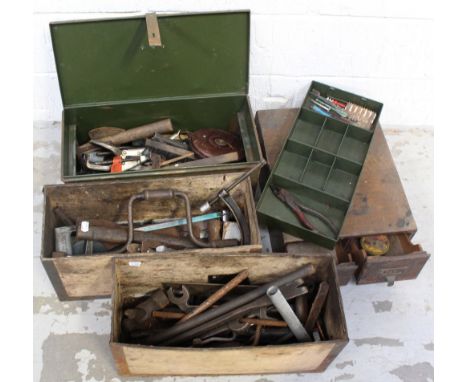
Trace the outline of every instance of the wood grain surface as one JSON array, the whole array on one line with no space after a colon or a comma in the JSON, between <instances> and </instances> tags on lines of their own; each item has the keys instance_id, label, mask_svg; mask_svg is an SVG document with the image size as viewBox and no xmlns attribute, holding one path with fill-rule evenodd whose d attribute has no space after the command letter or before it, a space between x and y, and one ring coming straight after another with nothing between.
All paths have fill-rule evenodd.
<instances>
[{"instance_id":1,"label":"wood grain surface","mask_svg":"<svg viewBox=\"0 0 468 382\"><path fill-rule=\"evenodd\" d=\"M416 232L417 227L390 151L380 124L378 124L371 144L347 215L340 233L341 238L383 233ZM276 109L274 110L261 110L257 112L256 119L264 156L272 168L293 125L299 109Z\"/></svg>"}]
</instances>

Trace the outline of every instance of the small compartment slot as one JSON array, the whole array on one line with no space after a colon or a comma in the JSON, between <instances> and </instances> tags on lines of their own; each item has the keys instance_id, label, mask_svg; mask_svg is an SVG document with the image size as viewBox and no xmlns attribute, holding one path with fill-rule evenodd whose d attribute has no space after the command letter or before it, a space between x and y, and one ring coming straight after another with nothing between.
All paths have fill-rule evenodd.
<instances>
[{"instance_id":1,"label":"small compartment slot","mask_svg":"<svg viewBox=\"0 0 468 382\"><path fill-rule=\"evenodd\" d=\"M410 254L416 252L420 252L423 250L419 244L413 244L407 234L395 234L393 235L388 235L390 243L390 249L385 256L396 256Z\"/></svg>"},{"instance_id":2,"label":"small compartment slot","mask_svg":"<svg viewBox=\"0 0 468 382\"><path fill-rule=\"evenodd\" d=\"M289 151L289 146L291 143L289 141L286 147L278 161L278 164L275 173L294 180L298 181L306 165L309 153L306 155L301 155L295 151Z\"/></svg>"},{"instance_id":3,"label":"small compartment slot","mask_svg":"<svg viewBox=\"0 0 468 382\"><path fill-rule=\"evenodd\" d=\"M299 142L313 146L315 144L320 132L326 121L326 118L313 113L306 110L302 110L296 123L291 134L290 139Z\"/></svg>"},{"instance_id":4,"label":"small compartment slot","mask_svg":"<svg viewBox=\"0 0 468 382\"><path fill-rule=\"evenodd\" d=\"M300 182L310 187L313 187L317 189L321 189L325 184L327 178L334 161L334 157L326 153L314 149L311 153L307 164L300 179L299 178Z\"/></svg>"},{"instance_id":5,"label":"small compartment slot","mask_svg":"<svg viewBox=\"0 0 468 382\"><path fill-rule=\"evenodd\" d=\"M365 158L371 141L372 133L357 127L350 125L343 140L343 142L338 152L339 156L353 161L359 163L363 163Z\"/></svg>"},{"instance_id":6,"label":"small compartment slot","mask_svg":"<svg viewBox=\"0 0 468 382\"><path fill-rule=\"evenodd\" d=\"M346 203L322 192L318 190L304 188L304 186L300 185L283 178L275 177L274 182L276 186L284 188L293 196L295 200L311 209L316 211L327 217L338 230L340 228L344 219L347 207ZM318 235L329 238L336 239L339 232L334 232L329 226L320 219L313 215L303 211L306 217L313 225L317 231L310 231L307 227L303 226L292 210L284 203L277 198L270 189L268 189L264 202L270 207L268 211L261 212L267 214L275 219L279 219L284 222L298 229L313 232Z\"/></svg>"},{"instance_id":7,"label":"small compartment slot","mask_svg":"<svg viewBox=\"0 0 468 382\"><path fill-rule=\"evenodd\" d=\"M361 168L359 165L337 157L336 160L331 171L324 189L328 193L335 195L346 200L350 201L354 192Z\"/></svg>"},{"instance_id":8,"label":"small compartment slot","mask_svg":"<svg viewBox=\"0 0 468 382\"><path fill-rule=\"evenodd\" d=\"M303 189L305 193L309 193L311 198L315 198L319 201L326 204L340 209L347 210L349 202L341 198L325 192L322 190L309 186L303 184L289 177L280 175L275 172L272 179L272 184L282 187L288 190L298 190Z\"/></svg>"},{"instance_id":9,"label":"small compartment slot","mask_svg":"<svg viewBox=\"0 0 468 382\"><path fill-rule=\"evenodd\" d=\"M325 124L317 141L316 146L320 149L328 152L334 154L336 154L339 148L343 138L346 132L347 125L337 121L330 119L328 119Z\"/></svg>"}]
</instances>

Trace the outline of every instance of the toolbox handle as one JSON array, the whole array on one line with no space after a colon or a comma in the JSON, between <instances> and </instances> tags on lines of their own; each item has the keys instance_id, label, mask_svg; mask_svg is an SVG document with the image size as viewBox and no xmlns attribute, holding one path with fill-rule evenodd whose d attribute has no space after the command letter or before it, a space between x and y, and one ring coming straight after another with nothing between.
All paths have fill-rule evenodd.
<instances>
[{"instance_id":1,"label":"toolbox handle","mask_svg":"<svg viewBox=\"0 0 468 382\"><path fill-rule=\"evenodd\" d=\"M148 38L148 42L150 47L162 46L159 27L158 21L156 13L149 13L145 15L146 21L147 30Z\"/></svg>"}]
</instances>

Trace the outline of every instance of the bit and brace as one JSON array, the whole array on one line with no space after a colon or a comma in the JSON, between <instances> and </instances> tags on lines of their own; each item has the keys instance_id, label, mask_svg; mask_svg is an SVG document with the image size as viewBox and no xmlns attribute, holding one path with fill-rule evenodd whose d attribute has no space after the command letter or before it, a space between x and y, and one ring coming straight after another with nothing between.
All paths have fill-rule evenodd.
<instances>
[{"instance_id":1,"label":"bit and brace","mask_svg":"<svg viewBox=\"0 0 468 382\"><path fill-rule=\"evenodd\" d=\"M116 252L121 252L128 251L133 241L134 230L133 217L133 205L135 201L146 201L168 199L179 198L183 200L185 205L187 224L188 232L190 240L198 247L207 248L215 248L237 246L238 244L237 240L221 240L210 242L206 242L197 238L194 234L192 223L192 214L190 202L188 195L185 193L180 191L169 189L161 189L157 190L146 190L140 193L131 196L128 202L128 228L127 241L125 245Z\"/></svg>"},{"instance_id":2,"label":"bit and brace","mask_svg":"<svg viewBox=\"0 0 468 382\"><path fill-rule=\"evenodd\" d=\"M232 197L229 192L246 179L253 173L258 170L266 164L266 161L262 159L259 163L237 178L227 186L218 191L214 197L204 203L200 207L200 212L208 212L217 201L222 200L229 209L234 217L234 218L239 226L241 233L241 245L247 245L251 242L249 226L245 217L240 207Z\"/></svg>"}]
</instances>

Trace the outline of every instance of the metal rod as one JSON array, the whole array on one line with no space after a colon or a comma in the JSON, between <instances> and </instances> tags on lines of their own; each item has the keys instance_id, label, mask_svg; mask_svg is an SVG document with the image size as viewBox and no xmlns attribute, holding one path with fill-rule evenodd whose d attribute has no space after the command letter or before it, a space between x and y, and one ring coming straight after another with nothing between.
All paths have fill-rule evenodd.
<instances>
[{"instance_id":1,"label":"metal rod","mask_svg":"<svg viewBox=\"0 0 468 382\"><path fill-rule=\"evenodd\" d=\"M237 178L226 187L224 187L220 190L217 193L213 198L203 204L200 208L200 212L205 212L211 208L211 206L219 200L219 194L224 191L228 193L239 184L250 176L254 172L262 167L267 163L263 158L260 162L253 167Z\"/></svg>"},{"instance_id":2,"label":"metal rod","mask_svg":"<svg viewBox=\"0 0 468 382\"><path fill-rule=\"evenodd\" d=\"M252 301L260 297L264 296L269 287L273 285L282 286L292 282L297 279L306 277L312 275L315 271L315 267L311 264L307 264L294 271L287 274L269 283L265 284L230 301L208 311L202 313L188 321L175 325L161 333L155 335L152 339L155 343L164 341L181 333L185 332L235 309Z\"/></svg>"},{"instance_id":3,"label":"metal rod","mask_svg":"<svg viewBox=\"0 0 468 382\"><path fill-rule=\"evenodd\" d=\"M282 317L287 323L290 329L296 338L300 342L313 341L309 335L304 327L285 298L280 290L277 285L273 285L268 288L266 293L275 307Z\"/></svg>"},{"instance_id":4,"label":"metal rod","mask_svg":"<svg viewBox=\"0 0 468 382\"><path fill-rule=\"evenodd\" d=\"M248 277L248 270L243 270L227 283L219 289L204 301L196 308L191 312L184 316L177 324L179 324L186 321L203 312L213 305L237 286Z\"/></svg>"},{"instance_id":5,"label":"metal rod","mask_svg":"<svg viewBox=\"0 0 468 382\"><path fill-rule=\"evenodd\" d=\"M183 225L187 224L187 218L177 218L172 220L148 225L140 227L134 229L134 231L140 231L147 232L164 229ZM211 220L218 219L223 216L223 212L216 212L192 217L192 223L196 223Z\"/></svg>"}]
</instances>

